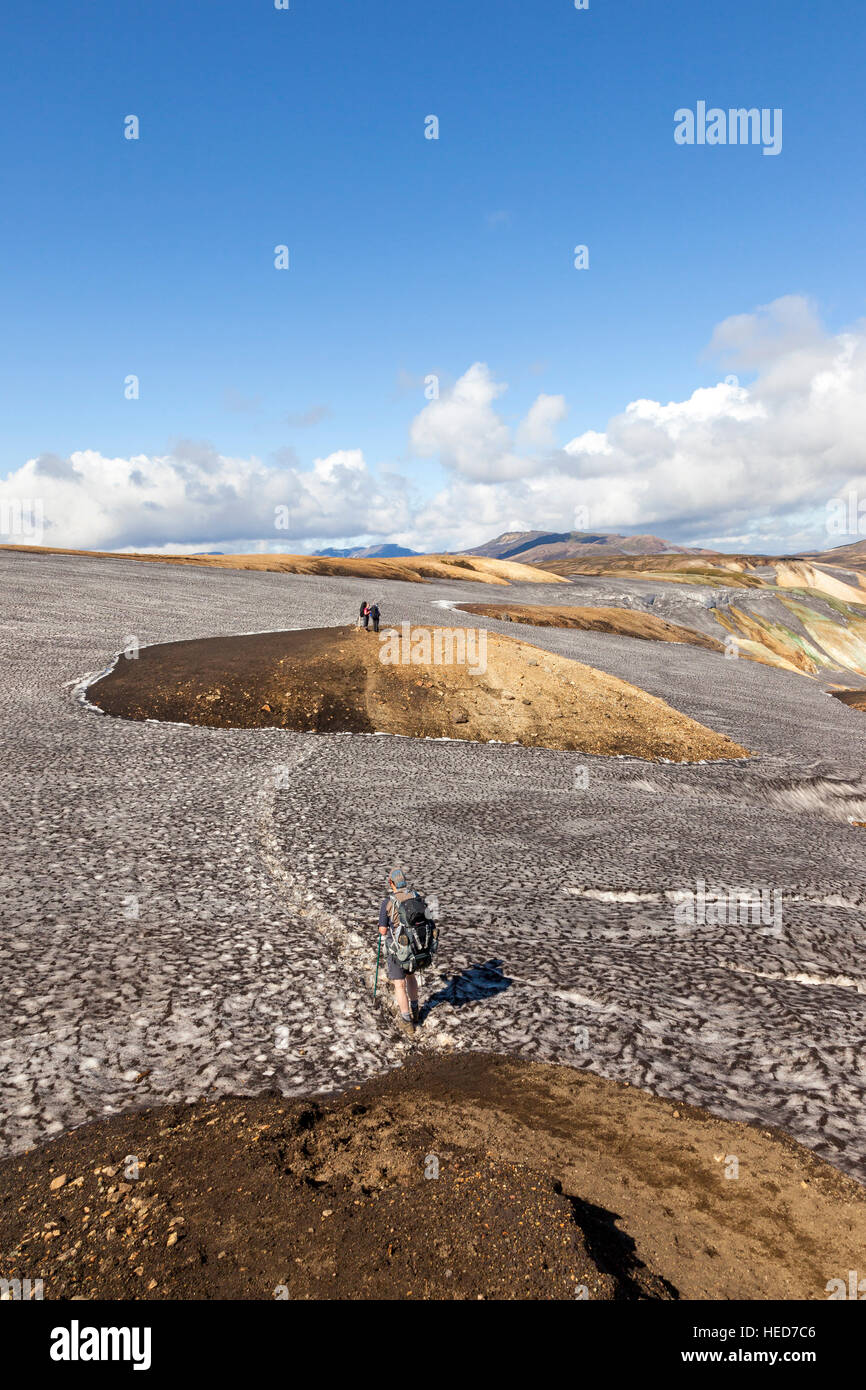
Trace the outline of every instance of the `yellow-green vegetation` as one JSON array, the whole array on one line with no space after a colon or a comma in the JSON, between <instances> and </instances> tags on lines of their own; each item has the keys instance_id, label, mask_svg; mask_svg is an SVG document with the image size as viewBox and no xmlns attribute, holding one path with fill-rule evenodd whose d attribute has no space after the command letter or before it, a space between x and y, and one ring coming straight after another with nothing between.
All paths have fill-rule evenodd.
<instances>
[{"instance_id":1,"label":"yellow-green vegetation","mask_svg":"<svg viewBox=\"0 0 866 1390\"><path fill-rule=\"evenodd\" d=\"M824 670L842 670L866 676L866 608L845 603L826 594L807 591L788 590L777 594L778 599L799 623L802 631L761 614L750 612L737 605L715 608L713 612L719 624L735 637L742 655L763 663L813 676ZM820 599L839 615L833 619L815 608L801 596Z\"/></svg>"},{"instance_id":2,"label":"yellow-green vegetation","mask_svg":"<svg viewBox=\"0 0 866 1390\"><path fill-rule=\"evenodd\" d=\"M658 582L705 584L711 587L765 588L768 582L759 576L747 572L752 565L750 561L739 557L705 556L691 557L678 553L669 555L631 556L592 559L584 558L553 560L537 564L536 568L566 577L581 575L629 575Z\"/></svg>"}]
</instances>

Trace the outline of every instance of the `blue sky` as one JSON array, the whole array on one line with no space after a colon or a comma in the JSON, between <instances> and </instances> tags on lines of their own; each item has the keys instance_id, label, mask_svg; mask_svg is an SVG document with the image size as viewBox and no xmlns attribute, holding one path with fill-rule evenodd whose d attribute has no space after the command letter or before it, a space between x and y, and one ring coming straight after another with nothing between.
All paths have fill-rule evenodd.
<instances>
[{"instance_id":1,"label":"blue sky","mask_svg":"<svg viewBox=\"0 0 866 1390\"><path fill-rule=\"evenodd\" d=\"M750 348L765 319L760 306L799 301L792 344L788 312L774 330L776 363L809 346L822 363L864 316L863 5L837 0L828 14L804 0L696 4L694 0L595 0L582 12L570 0L294 1L282 12L269 0L149 0L120 5L94 0L7 12L2 63L3 188L0 476L10 497L38 485L21 468L46 455L48 544L307 548L388 533L416 546L466 544L514 524L570 529L590 466L578 447L562 465L565 444L608 427L632 401L684 402L738 368L742 390L761 377L760 352L742 351L736 364L705 353L718 324L750 314ZM643 467L641 451L591 474L589 526L722 541L815 535L826 496L858 479L857 443L834 440L849 412L826 422L816 455L787 461L780 443L803 408L802 392L769 441L747 430L734 449L743 469L738 494L678 505L673 474L629 490L622 479ZM778 158L753 147L677 147L673 112L697 104L783 109L785 142ZM524 476L503 436L482 468L458 459L453 429L469 442L491 419L513 433L539 396L563 398L551 436L523 442ZM425 417L424 376L436 372L444 398L476 363L507 390L470 401L469 420ZM110 460L177 459L180 492L149 478L146 505L118 463L115 507L109 479L85 455ZM249 502L266 472L284 478L293 524L278 537ZM205 494L213 476L237 496L237 526ZM731 419L723 409L723 442L704 463L711 479L724 462ZM770 487L774 467L803 481L795 490ZM316 460L333 459L310 492L303 481ZM220 462L256 458L253 480ZM589 270L574 270L572 248L589 246ZM274 269L275 245L289 245L290 270ZM127 114L139 116L140 140L123 139ZM426 115L439 116L439 140L424 139ZM139 376L140 399L124 399L127 375Z\"/></svg>"}]
</instances>

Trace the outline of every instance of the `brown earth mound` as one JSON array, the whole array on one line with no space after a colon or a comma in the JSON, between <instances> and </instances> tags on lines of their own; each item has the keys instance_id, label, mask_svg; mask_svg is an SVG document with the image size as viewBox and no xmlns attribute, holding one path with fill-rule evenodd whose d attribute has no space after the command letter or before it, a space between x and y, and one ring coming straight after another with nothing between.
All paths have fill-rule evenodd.
<instances>
[{"instance_id":1,"label":"brown earth mound","mask_svg":"<svg viewBox=\"0 0 866 1390\"><path fill-rule=\"evenodd\" d=\"M275 727L314 732L389 733L421 737L510 742L600 754L624 754L651 760L693 761L749 756L745 749L626 682L507 637L472 629L412 628L376 634L347 627L203 639L142 648L138 659L119 658L114 671L90 689L89 698L107 713L133 719L156 719L219 727Z\"/></svg>"},{"instance_id":2,"label":"brown earth mound","mask_svg":"<svg viewBox=\"0 0 866 1390\"><path fill-rule=\"evenodd\" d=\"M688 644L723 653L725 647L717 639L686 627L677 625L639 611L607 607L588 608L575 606L537 605L501 605L468 603L457 605L462 611L516 623L593 631L656 641Z\"/></svg>"},{"instance_id":3,"label":"brown earth mound","mask_svg":"<svg viewBox=\"0 0 866 1390\"><path fill-rule=\"evenodd\" d=\"M334 1100L288 1100L274 1094L152 1109L83 1126L48 1144L0 1163L0 1272L5 1279L43 1278L45 1298L172 1299L671 1299L825 1299L827 1281L857 1267L866 1238L866 1195L861 1187L780 1134L725 1121L576 1070L471 1054L420 1060Z\"/></svg>"},{"instance_id":4,"label":"brown earth mound","mask_svg":"<svg viewBox=\"0 0 866 1390\"><path fill-rule=\"evenodd\" d=\"M860 689L847 690L847 689L831 691L834 697L850 707L866 712L866 690Z\"/></svg>"}]
</instances>

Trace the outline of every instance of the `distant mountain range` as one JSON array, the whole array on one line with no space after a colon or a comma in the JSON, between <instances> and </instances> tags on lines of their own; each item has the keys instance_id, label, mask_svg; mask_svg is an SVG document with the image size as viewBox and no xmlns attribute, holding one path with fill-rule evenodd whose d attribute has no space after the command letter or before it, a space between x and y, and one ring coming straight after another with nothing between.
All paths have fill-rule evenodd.
<instances>
[{"instance_id":1,"label":"distant mountain range","mask_svg":"<svg viewBox=\"0 0 866 1390\"><path fill-rule=\"evenodd\" d=\"M803 552L809 558L820 558L828 565L838 564L843 566L847 564L862 565L866 564L866 539L824 551Z\"/></svg>"},{"instance_id":2,"label":"distant mountain range","mask_svg":"<svg viewBox=\"0 0 866 1390\"><path fill-rule=\"evenodd\" d=\"M666 554L711 555L720 553L710 549L677 545L652 534L623 535L618 533L521 531L503 533L492 540L472 548L450 553L458 555L472 555L531 564L540 564L569 559L608 559ZM373 559L417 557L420 553L392 543L374 546L339 549L323 549L315 554L329 558ZM829 564L866 564L866 539L825 551L802 552L809 558L821 558Z\"/></svg>"},{"instance_id":3,"label":"distant mountain range","mask_svg":"<svg viewBox=\"0 0 866 1390\"><path fill-rule=\"evenodd\" d=\"M366 548L362 547L343 549L328 548L314 553L318 556L330 558L363 558L367 559L413 557L421 554L395 544L385 544Z\"/></svg>"},{"instance_id":4,"label":"distant mountain range","mask_svg":"<svg viewBox=\"0 0 866 1390\"><path fill-rule=\"evenodd\" d=\"M649 534L627 536L619 534L584 532L553 533L537 531L506 532L488 542L461 553L520 561L524 563L539 563L562 559L645 555L667 553L712 554L702 549L674 545L656 536Z\"/></svg>"},{"instance_id":5,"label":"distant mountain range","mask_svg":"<svg viewBox=\"0 0 866 1390\"><path fill-rule=\"evenodd\" d=\"M488 542L473 548L449 553L481 556L498 559L513 559L525 563L539 563L555 559L592 557L600 554L609 557L665 553L713 553L697 549L674 545L658 537L649 534L630 536L603 533L579 532L556 533L537 531L504 533ZM318 556L330 558L390 558L413 557L421 554L395 544L386 543L375 546L340 549L329 548L316 552Z\"/></svg>"}]
</instances>

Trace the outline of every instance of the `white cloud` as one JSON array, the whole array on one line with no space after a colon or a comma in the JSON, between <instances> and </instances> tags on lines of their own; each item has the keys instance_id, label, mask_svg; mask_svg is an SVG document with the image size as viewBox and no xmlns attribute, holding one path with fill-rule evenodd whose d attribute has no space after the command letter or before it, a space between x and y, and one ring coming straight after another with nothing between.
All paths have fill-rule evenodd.
<instances>
[{"instance_id":1,"label":"white cloud","mask_svg":"<svg viewBox=\"0 0 866 1390\"><path fill-rule=\"evenodd\" d=\"M464 457L461 473L418 517L418 524L446 526L462 546L511 527L514 516L524 517L531 529L570 529L576 507L586 507L592 530L640 529L700 543L701 536L735 535L745 545L772 547L787 537L838 544L824 534L827 500L853 486L866 499L866 330L862 324L834 336L822 329L808 301L789 296L750 315L739 315L717 326L710 346L742 370L758 368L756 378L747 388L731 376L713 387L697 389L684 401L635 400L609 421L604 431L587 430L544 458L529 460L520 475L510 471L492 479L489 453L484 470L474 470ZM487 420L487 438L496 438L492 422Z\"/></svg>"},{"instance_id":2,"label":"white cloud","mask_svg":"<svg viewBox=\"0 0 866 1390\"><path fill-rule=\"evenodd\" d=\"M486 363L475 362L450 391L428 404L413 420L410 430L410 442L415 453L422 457L438 456L444 466L463 476L495 482L503 479L520 477L531 468L531 461L513 451L511 431L493 408L493 402L507 390L506 385L495 382Z\"/></svg>"},{"instance_id":3,"label":"white cloud","mask_svg":"<svg viewBox=\"0 0 866 1390\"><path fill-rule=\"evenodd\" d=\"M356 537L393 538L416 550L466 547L507 529L572 529L576 507L586 508L592 530L650 530L691 544L726 536L747 550L822 542L828 500L853 488L866 499L866 329L862 323L838 335L824 331L809 302L790 296L749 314L729 318L715 329L709 349L725 358L725 367L756 373L747 387L732 377L678 401L634 400L602 428L587 428L557 449L556 431L567 411L564 396L541 394L513 429L498 407L507 388L477 361L438 400L427 403L410 423L410 443L417 456L439 459L448 477L434 497L419 498L405 477L368 466L360 449L338 449L303 469L292 450L279 450L271 462L222 456L209 445L181 440L166 455L107 458L91 450L33 458L0 484L0 502L42 498L46 523L44 544L82 548L305 549L313 542L343 544ZM290 511L289 530L275 530L275 507Z\"/></svg>"},{"instance_id":4,"label":"white cloud","mask_svg":"<svg viewBox=\"0 0 866 1390\"><path fill-rule=\"evenodd\" d=\"M300 471L291 451L281 451L277 466L267 466L261 460L223 457L207 445L183 441L161 457L106 458L96 451L77 451L64 461L48 455L30 461L0 483L0 500L40 499L44 513L43 545L67 548L117 549L260 548L286 549L291 540L351 535L365 529L380 535L406 529L410 519L406 483L392 475L373 476L360 450L342 450L315 460L311 470ZM277 508L288 508L289 527L277 527ZM27 538L6 534L0 540L11 542Z\"/></svg>"},{"instance_id":5,"label":"white cloud","mask_svg":"<svg viewBox=\"0 0 866 1390\"><path fill-rule=\"evenodd\" d=\"M575 455L608 455L612 454L612 448L605 434L590 430L588 430L565 445L565 452Z\"/></svg>"},{"instance_id":6,"label":"white cloud","mask_svg":"<svg viewBox=\"0 0 866 1390\"><path fill-rule=\"evenodd\" d=\"M564 396L541 394L537 398L518 427L516 434L518 446L525 449L547 449L555 447L556 441L555 427L567 416L568 410Z\"/></svg>"},{"instance_id":7,"label":"white cloud","mask_svg":"<svg viewBox=\"0 0 866 1390\"><path fill-rule=\"evenodd\" d=\"M727 362L733 367L745 370L758 369L783 357L789 358L798 351L821 347L827 341L814 305L806 297L790 295L781 297L751 313L731 316L715 328L706 356Z\"/></svg>"}]
</instances>

